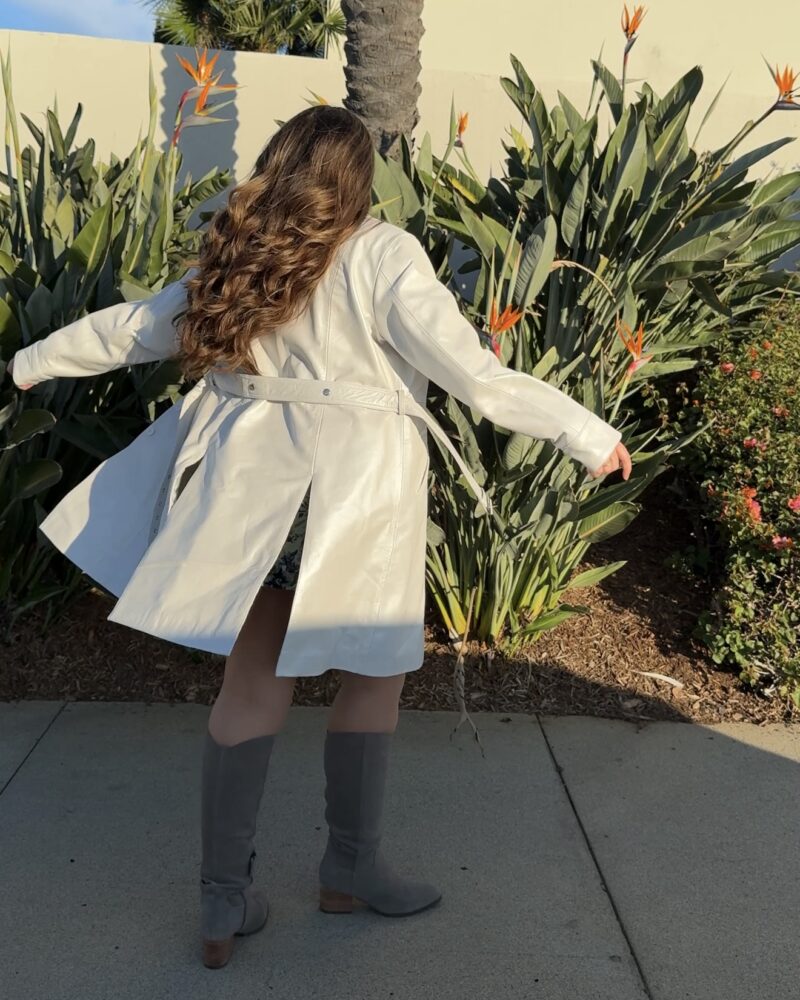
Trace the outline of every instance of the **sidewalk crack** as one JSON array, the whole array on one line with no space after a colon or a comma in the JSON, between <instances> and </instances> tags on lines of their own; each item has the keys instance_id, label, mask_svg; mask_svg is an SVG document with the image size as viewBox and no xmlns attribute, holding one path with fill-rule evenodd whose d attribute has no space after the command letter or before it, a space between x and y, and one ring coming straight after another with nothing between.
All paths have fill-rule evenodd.
<instances>
[{"instance_id":1,"label":"sidewalk crack","mask_svg":"<svg viewBox=\"0 0 800 1000\"><path fill-rule=\"evenodd\" d=\"M599 878L601 886L608 899L621 932L626 942L640 979L643 990L648 1000L655 1000L644 970L634 948L633 944L612 893L608 885L586 829L578 811L577 807L564 778L563 770L556 757L555 752L550 742L539 714L534 712L541 733L555 769Z\"/></svg>"}]
</instances>

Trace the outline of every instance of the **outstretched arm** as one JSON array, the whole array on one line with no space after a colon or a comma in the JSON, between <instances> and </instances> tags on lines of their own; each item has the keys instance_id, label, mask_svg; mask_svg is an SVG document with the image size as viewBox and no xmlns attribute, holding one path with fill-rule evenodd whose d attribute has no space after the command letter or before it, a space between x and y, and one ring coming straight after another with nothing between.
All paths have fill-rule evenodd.
<instances>
[{"instance_id":1,"label":"outstretched arm","mask_svg":"<svg viewBox=\"0 0 800 1000\"><path fill-rule=\"evenodd\" d=\"M622 433L557 388L526 373L515 371L503 365L492 351L482 347L471 323L462 315L455 297L439 280L424 249L414 235L402 231L382 256L372 299L378 337L395 349L406 361L447 392L501 426L540 439L547 439L593 473L612 460Z\"/></svg>"},{"instance_id":2,"label":"outstretched arm","mask_svg":"<svg viewBox=\"0 0 800 1000\"><path fill-rule=\"evenodd\" d=\"M16 385L22 389L52 378L86 376L106 372L120 367L168 358L177 353L178 345L173 319L186 305L186 281L192 272L188 272L183 278L167 286L149 298L116 304L96 311L78 319L14 353L11 374Z\"/></svg>"}]
</instances>

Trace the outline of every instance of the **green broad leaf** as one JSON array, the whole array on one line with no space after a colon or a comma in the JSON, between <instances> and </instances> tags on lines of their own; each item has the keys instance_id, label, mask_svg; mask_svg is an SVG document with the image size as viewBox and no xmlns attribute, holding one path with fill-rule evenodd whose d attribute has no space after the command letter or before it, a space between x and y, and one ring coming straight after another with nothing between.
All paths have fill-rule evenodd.
<instances>
[{"instance_id":1,"label":"green broad leaf","mask_svg":"<svg viewBox=\"0 0 800 1000\"><path fill-rule=\"evenodd\" d=\"M619 502L630 502L640 495L653 480L668 468L662 460L663 456L659 453L640 462L638 458L634 467L634 473L628 481L623 480L612 485L601 485L595 488L593 493L581 501L580 512L584 518L601 514L611 506Z\"/></svg>"},{"instance_id":2,"label":"green broad leaf","mask_svg":"<svg viewBox=\"0 0 800 1000\"><path fill-rule=\"evenodd\" d=\"M589 169L588 164L584 164L571 189L564 208L561 220L561 234L567 246L574 249L577 244L581 230L588 196L589 184Z\"/></svg>"},{"instance_id":3,"label":"green broad leaf","mask_svg":"<svg viewBox=\"0 0 800 1000\"><path fill-rule=\"evenodd\" d=\"M686 73L655 106L653 111L659 131L665 130L677 117L683 116L685 120L702 88L703 82L703 74L700 66L695 66Z\"/></svg>"},{"instance_id":4,"label":"green broad leaf","mask_svg":"<svg viewBox=\"0 0 800 1000\"><path fill-rule=\"evenodd\" d=\"M27 499L39 493L61 480L62 472L61 466L55 461L48 459L39 459L22 465L16 469L15 482L15 499Z\"/></svg>"},{"instance_id":5,"label":"green broad leaf","mask_svg":"<svg viewBox=\"0 0 800 1000\"><path fill-rule=\"evenodd\" d=\"M71 261L77 263L89 274L98 269L108 250L113 214L112 200L108 200L100 208L95 211L81 230L67 251L67 258Z\"/></svg>"},{"instance_id":6,"label":"green broad leaf","mask_svg":"<svg viewBox=\"0 0 800 1000\"><path fill-rule=\"evenodd\" d=\"M103 428L96 426L87 426L73 419L61 419L54 430L54 434L65 441L79 448L83 452L102 461L110 457L120 449L119 442L114 441Z\"/></svg>"},{"instance_id":7,"label":"green broad leaf","mask_svg":"<svg viewBox=\"0 0 800 1000\"><path fill-rule=\"evenodd\" d=\"M714 312L729 318L733 317L732 311L722 302L709 282L701 276L697 276L689 280L692 286L701 298Z\"/></svg>"},{"instance_id":8,"label":"green broad leaf","mask_svg":"<svg viewBox=\"0 0 800 1000\"><path fill-rule=\"evenodd\" d=\"M580 538L593 544L607 539L620 532L632 522L639 512L639 507L634 503L623 501L613 503L598 512L582 518L578 523L578 533Z\"/></svg>"},{"instance_id":9,"label":"green broad leaf","mask_svg":"<svg viewBox=\"0 0 800 1000\"><path fill-rule=\"evenodd\" d=\"M754 263L765 264L777 258L787 251L800 245L800 223L781 223L778 228L771 232L767 232L760 238L753 241L746 246L739 256L739 260Z\"/></svg>"},{"instance_id":10,"label":"green broad leaf","mask_svg":"<svg viewBox=\"0 0 800 1000\"><path fill-rule=\"evenodd\" d=\"M521 630L518 634L523 635L530 635L552 629L577 614L587 614L591 612L587 606L561 604L553 610L543 613L532 623Z\"/></svg>"},{"instance_id":11,"label":"green broad leaf","mask_svg":"<svg viewBox=\"0 0 800 1000\"><path fill-rule=\"evenodd\" d=\"M10 401L0 406L0 429L4 427L14 416L17 406L16 400L11 392L3 393L3 399L8 399Z\"/></svg>"},{"instance_id":12,"label":"green broad leaf","mask_svg":"<svg viewBox=\"0 0 800 1000\"><path fill-rule=\"evenodd\" d=\"M782 202L796 194L800 189L800 171L792 171L764 183L758 187L753 197L753 207L774 202Z\"/></svg>"},{"instance_id":13,"label":"green broad leaf","mask_svg":"<svg viewBox=\"0 0 800 1000\"><path fill-rule=\"evenodd\" d=\"M538 452L537 441L529 436L519 432L511 432L503 450L501 462L504 469L508 471L516 470L523 466L532 464L535 457Z\"/></svg>"},{"instance_id":14,"label":"green broad leaf","mask_svg":"<svg viewBox=\"0 0 800 1000\"><path fill-rule=\"evenodd\" d=\"M656 168L661 174L670 166L674 155L681 147L687 121L691 108L688 103L669 123L666 127L660 130L655 139L653 148Z\"/></svg>"},{"instance_id":15,"label":"green broad leaf","mask_svg":"<svg viewBox=\"0 0 800 1000\"><path fill-rule=\"evenodd\" d=\"M34 337L44 330L49 328L51 324L54 310L54 304L52 294L45 284L38 284L25 304L24 310L29 322L29 329Z\"/></svg>"},{"instance_id":16,"label":"green broad leaf","mask_svg":"<svg viewBox=\"0 0 800 1000\"><path fill-rule=\"evenodd\" d=\"M137 391L140 398L148 401L161 400L168 396L171 398L183 382L182 374L178 363L171 358L156 365L139 386Z\"/></svg>"},{"instance_id":17,"label":"green broad leaf","mask_svg":"<svg viewBox=\"0 0 800 1000\"><path fill-rule=\"evenodd\" d=\"M559 352L557 346L551 346L539 359L530 374L537 379L544 380L552 372L556 369L559 363Z\"/></svg>"},{"instance_id":18,"label":"green broad leaf","mask_svg":"<svg viewBox=\"0 0 800 1000\"><path fill-rule=\"evenodd\" d=\"M73 201L69 195L65 195L60 201L55 213L54 220L54 226L66 243L70 239L74 236L75 218L75 214Z\"/></svg>"},{"instance_id":19,"label":"green broad leaf","mask_svg":"<svg viewBox=\"0 0 800 1000\"><path fill-rule=\"evenodd\" d=\"M627 564L627 560L622 560L598 567L594 567L578 574L568 583L565 589L577 589L583 587L593 586L614 573Z\"/></svg>"},{"instance_id":20,"label":"green broad leaf","mask_svg":"<svg viewBox=\"0 0 800 1000\"><path fill-rule=\"evenodd\" d=\"M610 203L607 218L612 219L617 204L627 188L632 189L634 202L639 199L645 179L648 165L648 137L645 123L641 122L638 126L634 141L626 158L622 152L623 158L615 178L615 190Z\"/></svg>"},{"instance_id":21,"label":"green broad leaf","mask_svg":"<svg viewBox=\"0 0 800 1000\"><path fill-rule=\"evenodd\" d=\"M432 151L432 142L430 133L426 132L421 141L415 164L418 171L432 177L434 173Z\"/></svg>"},{"instance_id":22,"label":"green broad leaf","mask_svg":"<svg viewBox=\"0 0 800 1000\"><path fill-rule=\"evenodd\" d=\"M675 360L659 362L651 361L640 367L632 376L631 381L653 377L692 369L697 366L697 359L675 359Z\"/></svg>"},{"instance_id":23,"label":"green broad leaf","mask_svg":"<svg viewBox=\"0 0 800 1000\"><path fill-rule=\"evenodd\" d=\"M439 546L446 541L446 536L444 531L431 518L427 518L426 533L427 542L430 546L435 547Z\"/></svg>"},{"instance_id":24,"label":"green broad leaf","mask_svg":"<svg viewBox=\"0 0 800 1000\"><path fill-rule=\"evenodd\" d=\"M490 260L493 255L496 243L493 233L474 210L463 202L460 197L455 196L454 200L463 224L482 257L486 260Z\"/></svg>"},{"instance_id":25,"label":"green broad leaf","mask_svg":"<svg viewBox=\"0 0 800 1000\"><path fill-rule=\"evenodd\" d=\"M0 297L0 353L7 358L11 357L20 346L21 335L17 320L8 304L4 299Z\"/></svg>"},{"instance_id":26,"label":"green broad leaf","mask_svg":"<svg viewBox=\"0 0 800 1000\"><path fill-rule=\"evenodd\" d=\"M675 247L662 254L653 264L653 268L659 267L666 264L691 261L714 260L723 259L732 249L730 239L727 234L714 232L699 236Z\"/></svg>"},{"instance_id":27,"label":"green broad leaf","mask_svg":"<svg viewBox=\"0 0 800 1000\"><path fill-rule=\"evenodd\" d=\"M49 430L56 422L55 416L47 410L41 409L30 409L23 411L11 430L6 447L16 446L38 434Z\"/></svg>"},{"instance_id":28,"label":"green broad leaf","mask_svg":"<svg viewBox=\"0 0 800 1000\"><path fill-rule=\"evenodd\" d=\"M67 155L67 146L57 118L53 111L49 109L47 111L47 117L50 139L55 156L60 160L65 160Z\"/></svg>"},{"instance_id":29,"label":"green broad leaf","mask_svg":"<svg viewBox=\"0 0 800 1000\"><path fill-rule=\"evenodd\" d=\"M561 91L558 91L558 99L566 121L570 131L574 134L580 132L586 123L586 121L583 116L574 106Z\"/></svg>"},{"instance_id":30,"label":"green broad leaf","mask_svg":"<svg viewBox=\"0 0 800 1000\"><path fill-rule=\"evenodd\" d=\"M723 186L740 174L746 173L750 167L767 157L793 140L793 137L784 137L759 147L743 155L732 162L706 189L706 193L712 192Z\"/></svg>"},{"instance_id":31,"label":"green broad leaf","mask_svg":"<svg viewBox=\"0 0 800 1000\"><path fill-rule=\"evenodd\" d=\"M620 83L614 75L598 60L592 60L591 63L596 77L603 87L614 121L618 123L622 115L623 101L623 91Z\"/></svg>"},{"instance_id":32,"label":"green broad leaf","mask_svg":"<svg viewBox=\"0 0 800 1000\"><path fill-rule=\"evenodd\" d=\"M480 448L473 429L463 412L460 405L452 396L448 396L446 403L446 412L454 424L462 447L462 451L467 464L479 485L483 486L486 481L486 471L483 464Z\"/></svg>"},{"instance_id":33,"label":"green broad leaf","mask_svg":"<svg viewBox=\"0 0 800 1000\"><path fill-rule=\"evenodd\" d=\"M535 299L543 287L555 258L558 233L557 221L551 216L546 216L534 229L525 244L514 293L514 299L518 304L517 309L525 310Z\"/></svg>"},{"instance_id":34,"label":"green broad leaf","mask_svg":"<svg viewBox=\"0 0 800 1000\"><path fill-rule=\"evenodd\" d=\"M20 112L20 116L25 122L41 149L44 143L44 137L43 133L32 121L26 114Z\"/></svg>"}]
</instances>

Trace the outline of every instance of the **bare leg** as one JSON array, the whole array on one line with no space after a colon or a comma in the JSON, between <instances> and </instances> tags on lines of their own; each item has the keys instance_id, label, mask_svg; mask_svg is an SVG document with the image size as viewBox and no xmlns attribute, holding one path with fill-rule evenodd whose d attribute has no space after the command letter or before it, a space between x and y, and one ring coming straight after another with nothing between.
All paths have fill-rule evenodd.
<instances>
[{"instance_id":1,"label":"bare leg","mask_svg":"<svg viewBox=\"0 0 800 1000\"><path fill-rule=\"evenodd\" d=\"M209 716L208 730L219 744L230 746L258 736L276 734L282 728L292 702L295 677L276 677L275 668L285 634L295 591L262 586L250 610L233 648L226 660L223 683Z\"/></svg>"},{"instance_id":2,"label":"bare leg","mask_svg":"<svg viewBox=\"0 0 800 1000\"><path fill-rule=\"evenodd\" d=\"M398 724L399 699L405 680L405 673L384 677L373 677L342 670L342 680L329 712L327 731L366 732L394 732Z\"/></svg>"}]
</instances>

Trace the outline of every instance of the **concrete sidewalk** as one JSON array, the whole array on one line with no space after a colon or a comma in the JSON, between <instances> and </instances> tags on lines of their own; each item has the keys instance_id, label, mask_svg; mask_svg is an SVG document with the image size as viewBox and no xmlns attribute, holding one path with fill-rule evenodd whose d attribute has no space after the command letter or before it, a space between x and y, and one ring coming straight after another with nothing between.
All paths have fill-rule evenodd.
<instances>
[{"instance_id":1,"label":"concrete sidewalk","mask_svg":"<svg viewBox=\"0 0 800 1000\"><path fill-rule=\"evenodd\" d=\"M451 742L455 713L403 712L394 745L387 793L384 850L399 872L438 883L444 898L432 911L393 921L365 909L348 916L323 915L317 907L317 866L324 844L322 753L326 710L295 707L275 749L260 816L256 876L269 890L273 910L265 931L241 940L225 970L205 970L199 958L199 763L208 707L76 702L0 703L0 996L6 1000L192 1000L211 996L220 1000L331 1000L497 998L501 1000L786 1000L800 991L800 768L800 729L735 724L713 727L668 723L633 724L609 720L475 713L486 757L463 726Z\"/></svg>"}]
</instances>

